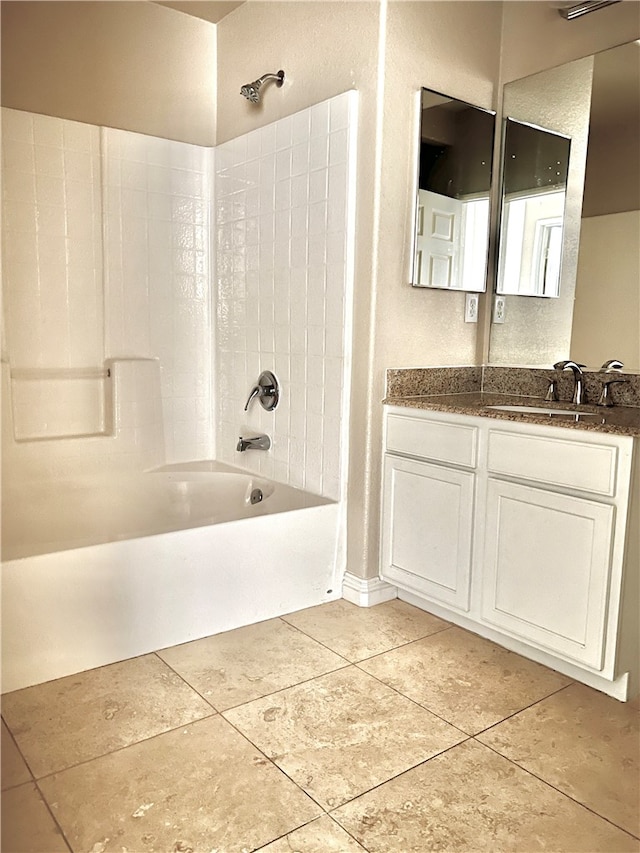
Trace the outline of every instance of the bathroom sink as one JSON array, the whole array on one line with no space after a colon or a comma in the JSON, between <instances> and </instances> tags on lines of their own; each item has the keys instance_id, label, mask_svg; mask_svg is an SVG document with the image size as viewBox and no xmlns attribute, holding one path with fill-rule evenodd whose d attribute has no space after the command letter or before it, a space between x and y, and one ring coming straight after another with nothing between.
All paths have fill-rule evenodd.
<instances>
[{"instance_id":1,"label":"bathroom sink","mask_svg":"<svg viewBox=\"0 0 640 853\"><path fill-rule=\"evenodd\" d=\"M522 414L534 414L555 415L581 417L596 417L595 413L546 407L507 405L488 405L486 409L512 412Z\"/></svg>"}]
</instances>

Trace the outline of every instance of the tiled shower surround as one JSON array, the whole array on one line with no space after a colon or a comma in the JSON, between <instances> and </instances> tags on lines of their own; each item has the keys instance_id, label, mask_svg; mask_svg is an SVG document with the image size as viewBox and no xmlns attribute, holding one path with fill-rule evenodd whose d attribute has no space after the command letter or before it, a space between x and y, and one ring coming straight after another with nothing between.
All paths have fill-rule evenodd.
<instances>
[{"instance_id":1,"label":"tiled shower surround","mask_svg":"<svg viewBox=\"0 0 640 853\"><path fill-rule=\"evenodd\" d=\"M336 499L340 498L345 396L344 377L350 346L348 335L351 302L353 203L356 92L348 92L217 147L216 156L217 363L216 368L218 400L217 458L245 466L281 481ZM256 400L243 412L251 388L262 370L273 370L281 385L283 398L275 412L265 412ZM274 446L269 455L255 451L235 452L239 434L269 433Z\"/></svg>"},{"instance_id":2,"label":"tiled shower surround","mask_svg":"<svg viewBox=\"0 0 640 853\"><path fill-rule=\"evenodd\" d=\"M28 439L96 435L109 432L109 384L106 380L106 360L160 358L164 432L169 462L209 455L212 429L210 374L209 235L210 151L191 145L3 108L3 208L4 256L3 267L5 350L2 358L10 363L14 421L23 456L28 456ZM141 400L138 413L131 405L130 427L143 452L149 439L144 422L146 406ZM93 453L112 463L113 445L92 439ZM65 459L74 458L69 439L65 438ZM146 382L147 364L139 363L140 382ZM58 443L47 445L53 458L61 451ZM32 455L41 458L46 448L32 446ZM78 448L78 456L86 466L86 447Z\"/></svg>"},{"instance_id":3,"label":"tiled shower surround","mask_svg":"<svg viewBox=\"0 0 640 853\"><path fill-rule=\"evenodd\" d=\"M124 427L132 434L121 468L149 449L148 405L127 400L125 424L117 419L124 411L120 401L111 399L114 379L122 372L107 374L108 365L123 358L144 383L151 358L159 361L166 462L216 457L337 500L340 496L347 388L352 273L356 93L349 92L212 149L3 108L4 361L9 363L16 447L17 478L28 469L55 472L62 463L87 471L90 455L112 466L117 445L102 440L110 434L113 410L119 435ZM281 384L281 402L275 412L265 413L256 401L245 414L245 401L261 370L274 370ZM235 452L239 433L267 432L273 441L271 452Z\"/></svg>"}]
</instances>

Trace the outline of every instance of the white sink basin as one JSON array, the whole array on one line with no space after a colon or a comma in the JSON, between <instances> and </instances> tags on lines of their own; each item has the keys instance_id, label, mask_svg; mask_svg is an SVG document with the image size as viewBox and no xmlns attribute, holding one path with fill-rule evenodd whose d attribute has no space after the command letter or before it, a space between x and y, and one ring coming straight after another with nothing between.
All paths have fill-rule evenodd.
<instances>
[{"instance_id":1,"label":"white sink basin","mask_svg":"<svg viewBox=\"0 0 640 853\"><path fill-rule=\"evenodd\" d=\"M523 414L536 414L555 415L581 417L596 417L595 413L544 407L507 405L490 405L485 407L494 410L506 411Z\"/></svg>"}]
</instances>

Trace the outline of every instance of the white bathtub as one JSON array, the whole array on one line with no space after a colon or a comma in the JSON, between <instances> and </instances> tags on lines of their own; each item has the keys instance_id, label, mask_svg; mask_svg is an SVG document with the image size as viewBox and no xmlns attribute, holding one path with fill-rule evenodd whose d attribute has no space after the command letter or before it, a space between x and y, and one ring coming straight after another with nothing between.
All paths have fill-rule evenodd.
<instances>
[{"instance_id":1,"label":"white bathtub","mask_svg":"<svg viewBox=\"0 0 640 853\"><path fill-rule=\"evenodd\" d=\"M216 633L340 597L343 554L341 505L215 462L201 461L164 467L148 473L23 485L3 492L2 637L2 688L5 692Z\"/></svg>"}]
</instances>

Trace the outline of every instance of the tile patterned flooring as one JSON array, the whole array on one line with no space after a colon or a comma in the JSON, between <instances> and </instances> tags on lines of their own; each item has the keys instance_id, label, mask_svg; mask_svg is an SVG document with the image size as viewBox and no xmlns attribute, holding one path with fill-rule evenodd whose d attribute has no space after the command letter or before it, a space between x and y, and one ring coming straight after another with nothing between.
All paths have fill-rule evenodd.
<instances>
[{"instance_id":1,"label":"tile patterned flooring","mask_svg":"<svg viewBox=\"0 0 640 853\"><path fill-rule=\"evenodd\" d=\"M402 602L392 601L366 610L339 601L5 695L2 704L2 853L287 853L425 853L429 851L612 853L640 850L640 705L621 703Z\"/></svg>"}]
</instances>

